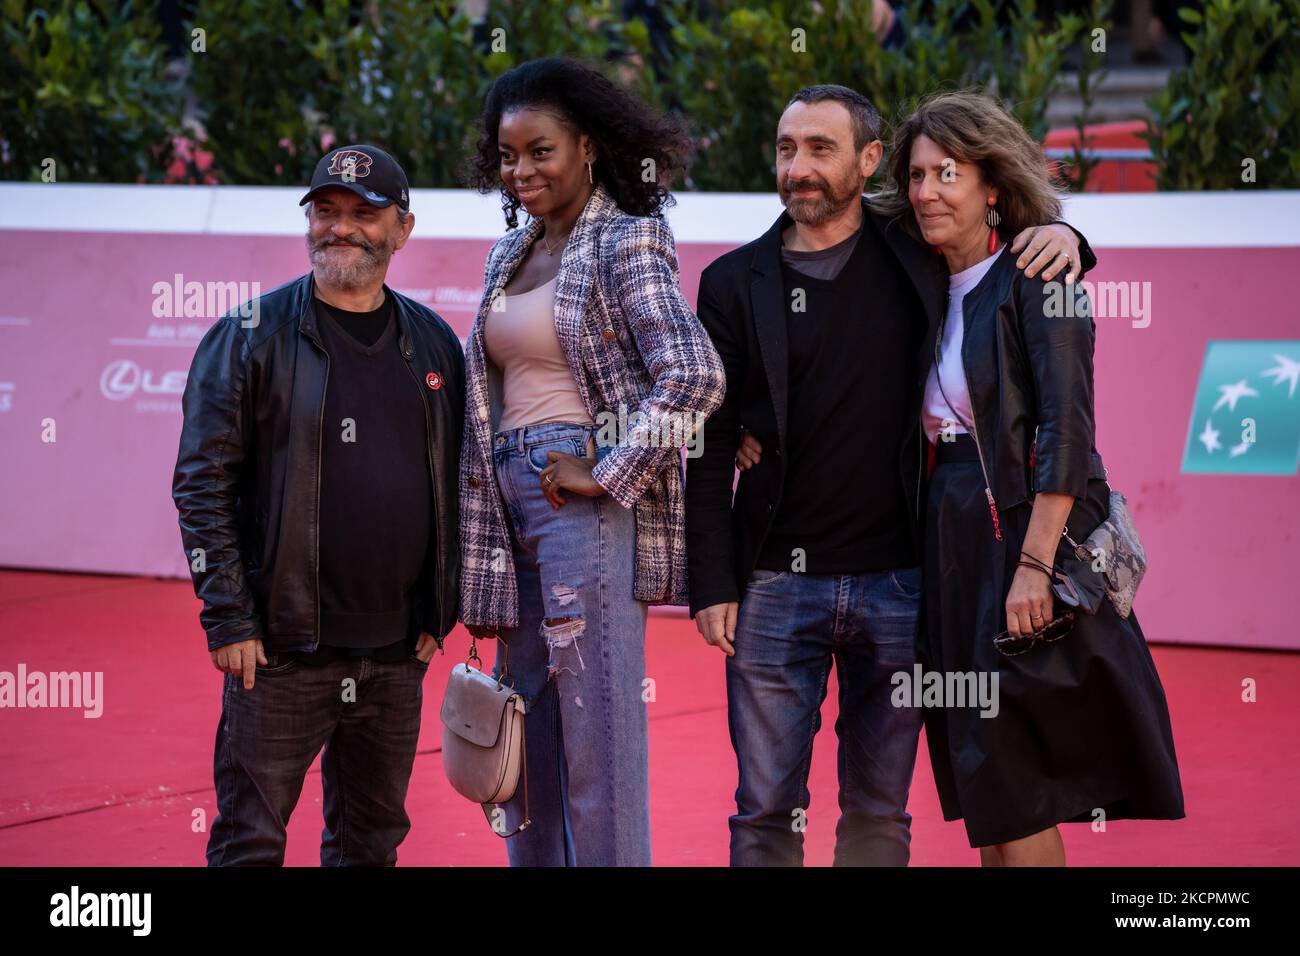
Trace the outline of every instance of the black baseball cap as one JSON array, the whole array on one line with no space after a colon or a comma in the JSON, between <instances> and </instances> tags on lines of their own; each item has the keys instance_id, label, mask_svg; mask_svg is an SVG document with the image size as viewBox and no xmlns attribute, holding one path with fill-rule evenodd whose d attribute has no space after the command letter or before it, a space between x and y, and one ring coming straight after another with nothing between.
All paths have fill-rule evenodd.
<instances>
[{"instance_id":1,"label":"black baseball cap","mask_svg":"<svg viewBox=\"0 0 1300 956\"><path fill-rule=\"evenodd\" d=\"M409 211L409 190L407 177L400 165L390 154L375 146L360 144L340 147L330 151L317 163L308 192L299 203L305 205L320 189L331 186L338 186L349 189L372 205L383 208L395 203L402 212Z\"/></svg>"}]
</instances>

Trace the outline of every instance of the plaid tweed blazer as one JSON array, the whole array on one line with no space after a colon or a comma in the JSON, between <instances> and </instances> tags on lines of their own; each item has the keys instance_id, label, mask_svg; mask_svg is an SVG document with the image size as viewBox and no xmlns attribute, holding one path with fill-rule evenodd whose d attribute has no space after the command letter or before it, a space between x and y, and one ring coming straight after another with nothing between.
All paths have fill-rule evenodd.
<instances>
[{"instance_id":1,"label":"plaid tweed blazer","mask_svg":"<svg viewBox=\"0 0 1300 956\"><path fill-rule=\"evenodd\" d=\"M712 342L680 291L674 237L662 217L636 217L623 212L604 188L598 184L571 232L556 280L554 312L557 335L585 408L599 426L602 414L631 416L637 410L647 417L638 428L630 428L593 469L593 476L620 506L635 509L636 537L634 598L652 604L687 604L683 482L680 449L661 440L666 429L652 423L672 420L701 422L719 406L725 394L725 372ZM485 356L484 327L494 296L501 293L543 228L536 219L496 240L486 259L483 297L466 345L466 413L459 486L461 555L460 619L467 624L512 628L518 624L518 595L508 523L495 474L491 440L500 412L500 374ZM650 427L658 429L658 437L648 437Z\"/></svg>"}]
</instances>

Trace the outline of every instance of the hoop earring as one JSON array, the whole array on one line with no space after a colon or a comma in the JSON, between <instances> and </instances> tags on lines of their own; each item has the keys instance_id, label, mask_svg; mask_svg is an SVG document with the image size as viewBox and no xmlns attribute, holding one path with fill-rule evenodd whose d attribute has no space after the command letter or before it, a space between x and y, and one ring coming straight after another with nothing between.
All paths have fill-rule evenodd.
<instances>
[{"instance_id":1,"label":"hoop earring","mask_svg":"<svg viewBox=\"0 0 1300 956\"><path fill-rule=\"evenodd\" d=\"M998 236L997 227L1002 218L995 208L995 204L990 204L986 212L986 222L991 228L988 250L991 256L996 250Z\"/></svg>"}]
</instances>

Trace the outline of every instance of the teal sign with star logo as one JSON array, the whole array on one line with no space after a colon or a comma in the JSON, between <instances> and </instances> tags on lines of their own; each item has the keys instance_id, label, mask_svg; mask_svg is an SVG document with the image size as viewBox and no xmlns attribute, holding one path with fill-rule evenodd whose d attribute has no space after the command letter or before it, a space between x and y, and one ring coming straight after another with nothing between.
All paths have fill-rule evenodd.
<instances>
[{"instance_id":1,"label":"teal sign with star logo","mask_svg":"<svg viewBox=\"0 0 1300 956\"><path fill-rule=\"evenodd\" d=\"M1300 341L1210 341L1208 345L1196 393L1182 464L1183 473L1295 475L1300 464Z\"/></svg>"}]
</instances>

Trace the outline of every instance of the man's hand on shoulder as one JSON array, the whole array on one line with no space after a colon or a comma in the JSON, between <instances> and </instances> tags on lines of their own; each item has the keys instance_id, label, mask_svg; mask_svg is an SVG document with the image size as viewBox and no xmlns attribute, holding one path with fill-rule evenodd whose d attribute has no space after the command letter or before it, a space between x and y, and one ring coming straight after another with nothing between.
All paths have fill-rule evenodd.
<instances>
[{"instance_id":1,"label":"man's hand on shoulder","mask_svg":"<svg viewBox=\"0 0 1300 956\"><path fill-rule=\"evenodd\" d=\"M1072 284L1079 273L1080 265L1080 253L1077 234L1070 227L1062 223L1054 223L1047 225L1027 228L1018 234L1011 245L1011 252L1020 254L1015 265L1031 278L1040 273L1042 281L1050 281L1064 270L1066 284Z\"/></svg>"}]
</instances>

